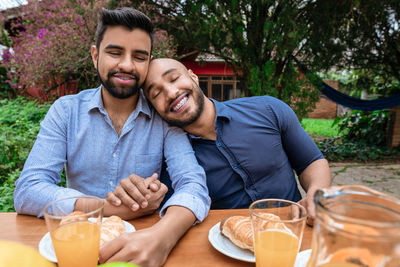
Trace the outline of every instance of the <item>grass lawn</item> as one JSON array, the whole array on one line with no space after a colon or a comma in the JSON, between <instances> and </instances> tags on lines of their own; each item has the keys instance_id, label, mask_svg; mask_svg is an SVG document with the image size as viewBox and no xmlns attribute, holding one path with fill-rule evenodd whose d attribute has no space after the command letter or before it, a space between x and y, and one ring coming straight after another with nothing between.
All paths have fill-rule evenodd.
<instances>
[{"instance_id":1,"label":"grass lawn","mask_svg":"<svg viewBox=\"0 0 400 267\"><path fill-rule=\"evenodd\" d=\"M314 138L328 137L332 137L339 136L338 132L338 128L337 125L333 126L332 125L334 121L334 119L321 119L303 118L301 121L301 125L310 136Z\"/></svg>"}]
</instances>

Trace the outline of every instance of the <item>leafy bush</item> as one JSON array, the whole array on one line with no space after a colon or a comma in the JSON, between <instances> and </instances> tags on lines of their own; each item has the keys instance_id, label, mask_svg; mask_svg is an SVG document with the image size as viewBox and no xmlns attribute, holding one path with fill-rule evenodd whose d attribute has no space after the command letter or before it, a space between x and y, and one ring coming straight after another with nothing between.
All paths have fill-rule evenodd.
<instances>
[{"instance_id":1,"label":"leafy bush","mask_svg":"<svg viewBox=\"0 0 400 267\"><path fill-rule=\"evenodd\" d=\"M21 170L17 169L8 175L7 179L0 185L0 212L11 212L15 211L13 207L13 194L15 187L14 183L16 179L18 179L19 176L21 172Z\"/></svg>"},{"instance_id":2,"label":"leafy bush","mask_svg":"<svg viewBox=\"0 0 400 267\"><path fill-rule=\"evenodd\" d=\"M360 161L365 162L369 160L379 160L386 159L388 160L400 157L400 149L398 148L391 149L385 146L370 145L366 145L362 142L356 142L344 141L337 137L336 138L326 139L317 143L317 145L325 157L330 161L343 161L347 160L354 161Z\"/></svg>"},{"instance_id":3,"label":"leafy bush","mask_svg":"<svg viewBox=\"0 0 400 267\"><path fill-rule=\"evenodd\" d=\"M357 142L362 143L367 145L386 146L386 134L388 118L388 112L380 110L376 111L368 112L353 110L351 114L344 118L338 118L334 121L338 126L343 140L351 142Z\"/></svg>"},{"instance_id":4,"label":"leafy bush","mask_svg":"<svg viewBox=\"0 0 400 267\"><path fill-rule=\"evenodd\" d=\"M352 111L352 113L343 118L337 118L334 123L338 127L340 137L337 137L317 142L319 148L326 158L327 158L331 161L341 161L345 160L362 161L386 159L399 158L400 154L400 148L391 149L386 146L386 133L388 117L387 111L376 111L370 112L356 111Z\"/></svg>"},{"instance_id":5,"label":"leafy bush","mask_svg":"<svg viewBox=\"0 0 400 267\"><path fill-rule=\"evenodd\" d=\"M10 85L9 80L7 73L7 69L5 68L1 62L0 63L0 98L7 98L12 91L12 89Z\"/></svg>"},{"instance_id":6,"label":"leafy bush","mask_svg":"<svg viewBox=\"0 0 400 267\"><path fill-rule=\"evenodd\" d=\"M0 100L0 197L0 211L13 211L13 200L14 182L18 177L23 167L25 161L35 140L40 127L39 123L44 117L48 110L51 104L47 103L39 105L35 102L20 97L13 100Z\"/></svg>"}]
</instances>

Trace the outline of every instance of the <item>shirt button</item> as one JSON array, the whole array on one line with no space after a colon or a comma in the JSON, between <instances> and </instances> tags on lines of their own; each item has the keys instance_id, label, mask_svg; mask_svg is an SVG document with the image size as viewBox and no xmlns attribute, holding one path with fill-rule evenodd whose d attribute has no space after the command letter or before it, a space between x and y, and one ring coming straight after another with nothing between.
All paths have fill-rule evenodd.
<instances>
[{"instance_id":1,"label":"shirt button","mask_svg":"<svg viewBox=\"0 0 400 267\"><path fill-rule=\"evenodd\" d=\"M111 180L109 183L112 187L113 183Z\"/></svg>"},{"instance_id":2,"label":"shirt button","mask_svg":"<svg viewBox=\"0 0 400 267\"><path fill-rule=\"evenodd\" d=\"M115 153L113 153L112 156L114 158L118 155Z\"/></svg>"},{"instance_id":3,"label":"shirt button","mask_svg":"<svg viewBox=\"0 0 400 267\"><path fill-rule=\"evenodd\" d=\"M238 167L238 165L234 164L233 167L235 169L239 168Z\"/></svg>"},{"instance_id":4,"label":"shirt button","mask_svg":"<svg viewBox=\"0 0 400 267\"><path fill-rule=\"evenodd\" d=\"M220 147L221 145L221 143L219 142L217 142L217 146Z\"/></svg>"}]
</instances>

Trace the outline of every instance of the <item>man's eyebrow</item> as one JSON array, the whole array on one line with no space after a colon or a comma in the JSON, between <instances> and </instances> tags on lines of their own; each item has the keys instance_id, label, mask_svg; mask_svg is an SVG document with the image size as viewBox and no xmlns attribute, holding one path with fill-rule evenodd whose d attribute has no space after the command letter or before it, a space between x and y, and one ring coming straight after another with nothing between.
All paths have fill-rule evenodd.
<instances>
[{"instance_id":1,"label":"man's eyebrow","mask_svg":"<svg viewBox=\"0 0 400 267\"><path fill-rule=\"evenodd\" d=\"M111 44L107 46L106 45L105 49L111 49L124 50L124 48L120 46ZM148 56L150 53L148 51L139 49L135 49L137 50L134 50L134 52L146 55Z\"/></svg>"},{"instance_id":2,"label":"man's eyebrow","mask_svg":"<svg viewBox=\"0 0 400 267\"><path fill-rule=\"evenodd\" d=\"M123 47L117 45L113 45L111 44L109 45L108 45L104 48L107 49L114 49L123 50Z\"/></svg>"},{"instance_id":3,"label":"man's eyebrow","mask_svg":"<svg viewBox=\"0 0 400 267\"><path fill-rule=\"evenodd\" d=\"M177 70L176 68L173 68L169 69L162 74L162 78L163 77L170 73L174 71L178 71Z\"/></svg>"},{"instance_id":4,"label":"man's eyebrow","mask_svg":"<svg viewBox=\"0 0 400 267\"><path fill-rule=\"evenodd\" d=\"M141 50L137 49L138 50L133 50L137 53L143 54L149 56L149 52L145 50Z\"/></svg>"},{"instance_id":5,"label":"man's eyebrow","mask_svg":"<svg viewBox=\"0 0 400 267\"><path fill-rule=\"evenodd\" d=\"M174 71L178 71L177 70L176 68L172 68L170 69L169 69L166 71L161 75L163 77ZM151 83L146 90L148 94L150 91L150 90L154 85L154 83Z\"/></svg>"}]
</instances>

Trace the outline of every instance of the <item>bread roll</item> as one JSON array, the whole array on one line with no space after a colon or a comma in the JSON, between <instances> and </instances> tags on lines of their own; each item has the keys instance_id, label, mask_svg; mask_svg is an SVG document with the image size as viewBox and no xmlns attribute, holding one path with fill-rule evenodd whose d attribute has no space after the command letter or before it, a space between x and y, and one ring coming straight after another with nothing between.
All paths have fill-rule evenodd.
<instances>
[{"instance_id":1,"label":"bread roll","mask_svg":"<svg viewBox=\"0 0 400 267\"><path fill-rule=\"evenodd\" d=\"M252 226L251 225L250 217L246 216L229 216L222 220L220 226L221 233L229 239L237 246L243 249L247 249L253 251L254 251L253 242Z\"/></svg>"},{"instance_id":2,"label":"bread roll","mask_svg":"<svg viewBox=\"0 0 400 267\"><path fill-rule=\"evenodd\" d=\"M104 243L112 240L118 237L124 232L125 232L125 226L121 218L117 216L112 216L103 221L101 229L100 244L100 246L104 244Z\"/></svg>"},{"instance_id":3,"label":"bread roll","mask_svg":"<svg viewBox=\"0 0 400 267\"><path fill-rule=\"evenodd\" d=\"M251 221L249 216L228 216L221 221L220 228L221 234L228 238L232 243L241 248L250 250L254 252L253 239L253 235ZM277 222L271 222L265 221L265 228L287 229L283 223ZM276 215L269 213L260 214L260 216L270 220L279 221L280 217Z\"/></svg>"}]
</instances>

